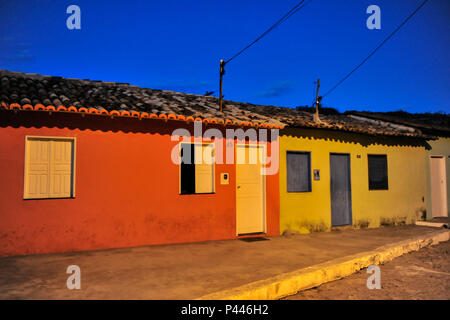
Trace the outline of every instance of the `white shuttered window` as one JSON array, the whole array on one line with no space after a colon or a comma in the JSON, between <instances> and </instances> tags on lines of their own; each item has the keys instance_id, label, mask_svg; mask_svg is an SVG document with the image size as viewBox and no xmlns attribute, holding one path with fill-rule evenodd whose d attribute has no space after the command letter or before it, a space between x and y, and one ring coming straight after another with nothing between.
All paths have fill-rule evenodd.
<instances>
[{"instance_id":1,"label":"white shuttered window","mask_svg":"<svg viewBox=\"0 0 450 320\"><path fill-rule=\"evenodd\" d=\"M191 194L214 193L214 144L199 144L181 143L181 154L180 177L180 194Z\"/></svg>"},{"instance_id":2,"label":"white shuttered window","mask_svg":"<svg viewBox=\"0 0 450 320\"><path fill-rule=\"evenodd\" d=\"M69 198L74 196L74 161L75 157L74 150L74 144L75 140L72 138L62 138L26 137L26 144L25 172L24 195L24 199L55 198Z\"/></svg>"}]
</instances>

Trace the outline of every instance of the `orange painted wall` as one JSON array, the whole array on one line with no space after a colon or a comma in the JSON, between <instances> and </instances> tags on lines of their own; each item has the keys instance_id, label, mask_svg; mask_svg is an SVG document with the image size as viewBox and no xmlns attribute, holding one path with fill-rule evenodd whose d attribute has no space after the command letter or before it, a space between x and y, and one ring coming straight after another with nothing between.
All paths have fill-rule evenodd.
<instances>
[{"instance_id":1,"label":"orange painted wall","mask_svg":"<svg viewBox=\"0 0 450 320\"><path fill-rule=\"evenodd\" d=\"M179 167L171 162L171 150L178 143L170 140L173 129L184 127L192 130L193 125L177 121L122 118L111 119L106 117L75 114L49 114L45 112L23 112L0 111L0 256L98 249L236 238L235 165L215 164L215 194L179 195ZM25 135L76 137L75 199L63 199L23 200ZM279 205L278 174L266 178L266 201L267 235L279 235ZM223 171L230 173L230 185L220 185L220 175Z\"/></svg>"}]
</instances>

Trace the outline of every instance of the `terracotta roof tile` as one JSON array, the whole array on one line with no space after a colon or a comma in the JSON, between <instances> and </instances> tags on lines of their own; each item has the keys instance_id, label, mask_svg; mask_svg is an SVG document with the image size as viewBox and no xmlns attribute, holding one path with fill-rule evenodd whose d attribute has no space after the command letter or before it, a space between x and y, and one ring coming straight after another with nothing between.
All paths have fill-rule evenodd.
<instances>
[{"instance_id":1,"label":"terracotta roof tile","mask_svg":"<svg viewBox=\"0 0 450 320\"><path fill-rule=\"evenodd\" d=\"M323 129L344 131L374 135L399 136L421 137L425 137L420 130L410 127L398 128L400 127L384 123L375 123L353 118L343 114L328 114L326 115L320 114L320 122L315 122L312 113L297 109L289 108L266 106L258 106L247 104L246 109L252 112L269 116L282 122L289 126L294 127L317 128Z\"/></svg>"},{"instance_id":2,"label":"terracotta roof tile","mask_svg":"<svg viewBox=\"0 0 450 320\"><path fill-rule=\"evenodd\" d=\"M220 113L218 109L218 98L213 97L138 87L123 83L84 80L0 70L0 107L6 105L10 108L17 108L37 110L49 109L76 112L101 113L128 116L136 116L152 118L168 118L192 120L197 119L215 122L278 127L282 127L286 125L295 127L318 128L362 133L372 135L405 136L422 137L420 130L399 128L383 124L379 124L362 121L342 114L332 115L321 115L321 123L314 122L312 113L291 108L258 105L224 100L224 112Z\"/></svg>"},{"instance_id":3,"label":"terracotta roof tile","mask_svg":"<svg viewBox=\"0 0 450 320\"><path fill-rule=\"evenodd\" d=\"M138 87L124 83L106 82L65 78L0 70L0 102L4 102L9 105L16 103L22 106L28 104L35 106L42 103L45 107L52 106L56 107L63 106L68 110L72 106L78 109L82 107L89 109L105 110L109 112L116 110L120 113L142 112L153 113L158 116L172 114L176 116L180 115L185 118L189 116L202 119L211 119L215 118L225 120L229 119L234 123L246 122L250 121L257 125L265 124L277 127L283 127L282 123L275 119L261 115L254 115L250 117L240 111L240 103L228 101L225 102L226 110L222 115L217 109L218 103L218 98Z\"/></svg>"},{"instance_id":4,"label":"terracotta roof tile","mask_svg":"<svg viewBox=\"0 0 450 320\"><path fill-rule=\"evenodd\" d=\"M435 135L450 136L450 115L442 113L410 113L402 111L386 112L348 111L345 115L350 115L369 118L369 119L378 120L415 128L425 133Z\"/></svg>"}]
</instances>

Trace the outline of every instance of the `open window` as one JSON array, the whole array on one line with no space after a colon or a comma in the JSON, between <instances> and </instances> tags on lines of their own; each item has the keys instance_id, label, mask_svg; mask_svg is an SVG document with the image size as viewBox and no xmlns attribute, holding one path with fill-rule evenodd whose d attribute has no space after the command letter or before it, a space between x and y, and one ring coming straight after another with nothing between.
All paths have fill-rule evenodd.
<instances>
[{"instance_id":1,"label":"open window","mask_svg":"<svg viewBox=\"0 0 450 320\"><path fill-rule=\"evenodd\" d=\"M214 193L214 146L212 143L208 144L186 143L182 143L180 157L181 157L180 172L180 194L203 194Z\"/></svg>"}]
</instances>

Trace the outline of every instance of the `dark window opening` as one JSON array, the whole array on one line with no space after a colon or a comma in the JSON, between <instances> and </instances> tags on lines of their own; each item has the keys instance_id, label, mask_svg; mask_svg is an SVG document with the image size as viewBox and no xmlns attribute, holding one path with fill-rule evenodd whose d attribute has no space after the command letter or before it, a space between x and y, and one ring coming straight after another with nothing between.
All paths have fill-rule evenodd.
<instances>
[{"instance_id":1,"label":"dark window opening","mask_svg":"<svg viewBox=\"0 0 450 320\"><path fill-rule=\"evenodd\" d=\"M180 194L195 194L195 175L194 148L194 144L182 144L181 147L181 155L180 153L181 159L181 187Z\"/></svg>"},{"instance_id":2,"label":"dark window opening","mask_svg":"<svg viewBox=\"0 0 450 320\"><path fill-rule=\"evenodd\" d=\"M369 190L388 190L388 178L387 159L387 155L368 155L368 160L369 182Z\"/></svg>"},{"instance_id":3,"label":"dark window opening","mask_svg":"<svg viewBox=\"0 0 450 320\"><path fill-rule=\"evenodd\" d=\"M287 192L311 192L311 175L310 152L295 152L287 151Z\"/></svg>"}]
</instances>

